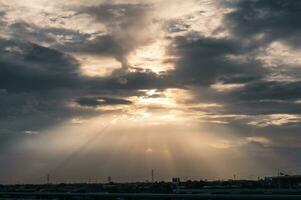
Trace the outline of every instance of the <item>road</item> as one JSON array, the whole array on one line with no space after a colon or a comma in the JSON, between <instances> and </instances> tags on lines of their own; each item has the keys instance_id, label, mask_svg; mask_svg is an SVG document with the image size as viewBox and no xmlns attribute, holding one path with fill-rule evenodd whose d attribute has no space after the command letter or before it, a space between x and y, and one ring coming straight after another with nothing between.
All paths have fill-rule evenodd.
<instances>
[{"instance_id":1,"label":"road","mask_svg":"<svg viewBox=\"0 0 301 200\"><path fill-rule=\"evenodd\" d=\"M291 200L296 199L301 200L301 195L271 194L164 194L142 193L42 193L34 192L36 193L14 192L0 192L0 199L132 199L130 200L137 199L189 199L212 200L264 200L268 199L283 200Z\"/></svg>"}]
</instances>

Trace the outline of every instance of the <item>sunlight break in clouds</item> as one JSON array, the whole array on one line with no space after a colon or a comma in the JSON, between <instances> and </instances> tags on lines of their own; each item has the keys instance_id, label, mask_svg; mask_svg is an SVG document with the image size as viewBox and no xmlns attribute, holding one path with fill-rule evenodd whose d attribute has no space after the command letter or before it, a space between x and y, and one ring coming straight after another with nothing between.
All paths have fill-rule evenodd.
<instances>
[{"instance_id":1,"label":"sunlight break in clouds","mask_svg":"<svg viewBox=\"0 0 301 200\"><path fill-rule=\"evenodd\" d=\"M55 182L82 181L92 178L97 181L105 181L109 175L117 181L139 181L148 179L150 170L155 168L158 180L169 180L173 177L187 177L191 179L231 179L234 172L242 178L255 174L259 176L271 175L274 168L289 168L299 166L301 108L300 59L300 21L300 1L241 0L229 1L207 0L168 1L160 0L118 0L114 1L98 0L51 1L39 0L0 0L0 149L1 183L41 183L46 174L50 172Z\"/></svg>"}]
</instances>

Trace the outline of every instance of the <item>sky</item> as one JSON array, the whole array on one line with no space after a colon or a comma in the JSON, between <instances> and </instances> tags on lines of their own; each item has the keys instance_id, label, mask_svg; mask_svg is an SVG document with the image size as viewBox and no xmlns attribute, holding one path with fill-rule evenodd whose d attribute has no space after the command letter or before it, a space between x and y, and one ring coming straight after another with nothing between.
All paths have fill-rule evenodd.
<instances>
[{"instance_id":1,"label":"sky","mask_svg":"<svg viewBox=\"0 0 301 200\"><path fill-rule=\"evenodd\" d=\"M48 173L52 182L105 182L110 175L113 181L143 181L151 179L151 168L155 173L155 180L169 180L173 177L179 177L184 180L219 179L239 178L246 179L275 175L280 171L290 174L300 173L301 167L301 47L301 1L297 0L142 0L75 0L71 1L51 0L0 0L0 183L45 183Z\"/></svg>"}]
</instances>

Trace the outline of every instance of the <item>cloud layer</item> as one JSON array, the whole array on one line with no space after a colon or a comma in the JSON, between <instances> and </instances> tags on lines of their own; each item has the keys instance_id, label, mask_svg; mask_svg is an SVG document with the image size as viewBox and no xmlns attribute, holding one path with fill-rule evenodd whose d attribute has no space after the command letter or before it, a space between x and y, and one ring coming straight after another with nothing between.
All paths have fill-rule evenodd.
<instances>
[{"instance_id":1,"label":"cloud layer","mask_svg":"<svg viewBox=\"0 0 301 200\"><path fill-rule=\"evenodd\" d=\"M262 166L257 166L253 173L263 174L272 169L267 161L275 157L279 168L298 168L299 156L295 154L283 162L281 156L299 151L301 112L301 85L300 36L301 28L300 17L301 3L297 0L211 1L172 1L169 6L163 1L113 1L90 1L84 4L80 1L65 3L58 1L48 3L33 0L25 6L16 1L0 0L0 148L4 150L0 155L0 164L4 162L8 154L13 154L13 158L10 162L14 164L24 162L25 157L17 158L17 148L28 142L28 137L48 137L49 133L59 127L67 133L66 127L70 127L92 123L96 126L92 119L99 117L125 116L129 124L141 124L152 127L162 135L173 126L188 123L206 127L209 135L210 130L215 130L221 138L209 139L208 148L233 150L242 149L251 157L263 161ZM229 153L229 157L236 159L237 166L244 175L246 166L238 167L242 163L238 155ZM45 166L38 166L40 170L51 167L46 161ZM117 127L121 128L128 124L120 122ZM19 174L13 182L18 179L26 180ZM205 177L212 172L200 172ZM9 182L8 177L0 174L5 181ZM5 168L9 175L14 169ZM90 151L91 161L96 157ZM182 149L171 148L176 152ZM173 165L181 167L178 162ZM168 141L167 136L161 136ZM188 134L185 139L190 140ZM116 123L113 119L110 123ZM161 177L167 177L166 173Z\"/></svg>"}]
</instances>

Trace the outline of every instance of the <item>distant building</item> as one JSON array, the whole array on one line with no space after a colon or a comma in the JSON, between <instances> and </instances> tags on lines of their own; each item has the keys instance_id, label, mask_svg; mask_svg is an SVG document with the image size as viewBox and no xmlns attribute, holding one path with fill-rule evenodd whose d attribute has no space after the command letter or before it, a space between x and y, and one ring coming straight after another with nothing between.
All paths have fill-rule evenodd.
<instances>
[{"instance_id":1,"label":"distant building","mask_svg":"<svg viewBox=\"0 0 301 200\"><path fill-rule=\"evenodd\" d=\"M272 186L280 188L300 188L301 186L301 175L284 175L284 176L266 177L265 180L270 186Z\"/></svg>"},{"instance_id":2,"label":"distant building","mask_svg":"<svg viewBox=\"0 0 301 200\"><path fill-rule=\"evenodd\" d=\"M172 184L178 186L180 183L180 178L176 177L175 177L173 178L172 179Z\"/></svg>"},{"instance_id":3,"label":"distant building","mask_svg":"<svg viewBox=\"0 0 301 200\"><path fill-rule=\"evenodd\" d=\"M110 175L108 178L108 183L112 183L112 177Z\"/></svg>"}]
</instances>

